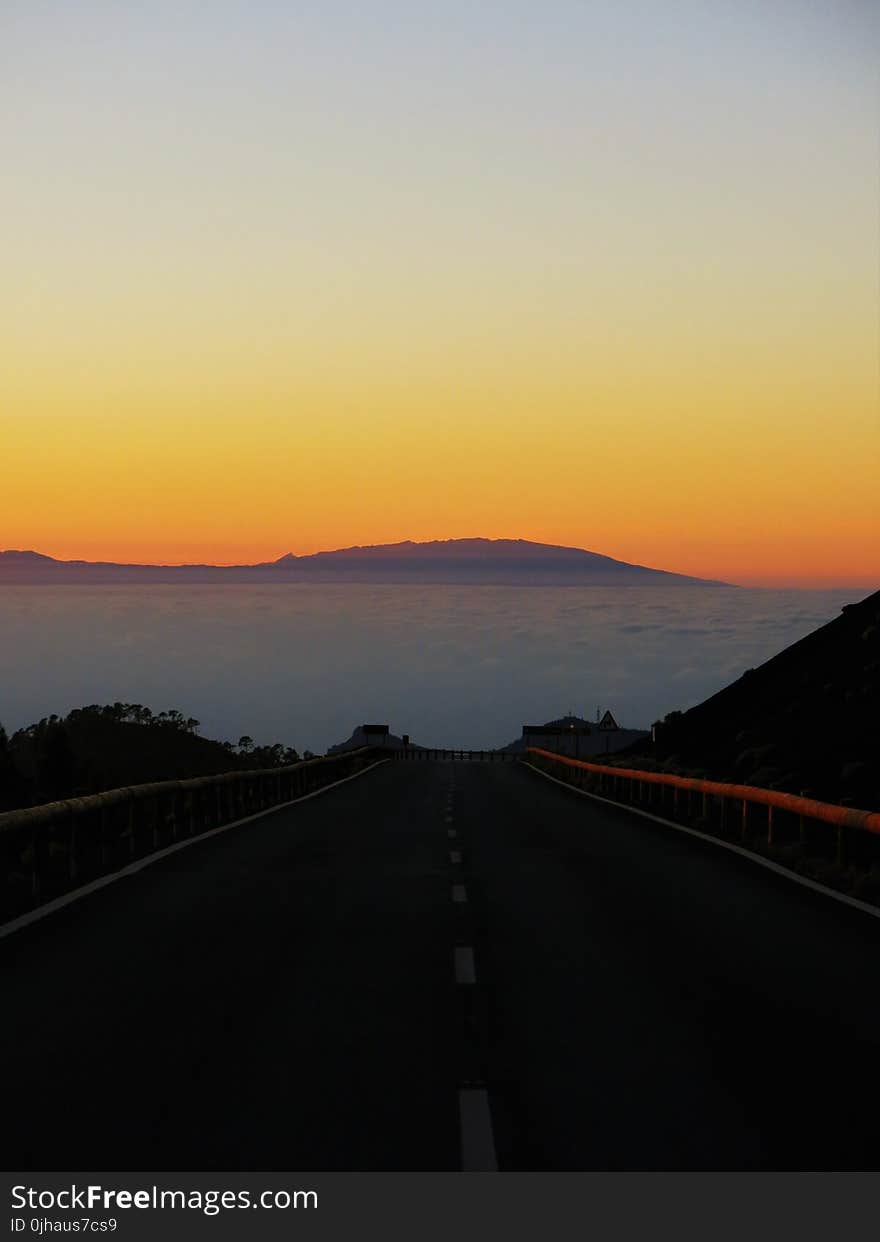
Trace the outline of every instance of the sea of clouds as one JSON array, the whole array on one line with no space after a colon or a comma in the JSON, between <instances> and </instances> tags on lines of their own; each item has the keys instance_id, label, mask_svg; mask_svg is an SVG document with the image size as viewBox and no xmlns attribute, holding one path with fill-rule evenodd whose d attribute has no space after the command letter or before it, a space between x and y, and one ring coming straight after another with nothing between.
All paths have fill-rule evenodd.
<instances>
[{"instance_id":1,"label":"sea of clouds","mask_svg":"<svg viewBox=\"0 0 880 1242\"><path fill-rule=\"evenodd\" d=\"M645 727L668 711L693 705L838 614L842 605L860 597L859 591L791 591L687 587L568 587L342 585L5 587L0 595L0 722L10 731L48 714L95 702L141 701L156 711L172 707L199 718L203 735L234 740L247 733L259 743L279 741L318 753L349 736L359 722L386 722L425 745L483 748L505 744L519 735L521 724L541 722L571 711L590 718L609 707L623 726Z\"/></svg>"}]
</instances>

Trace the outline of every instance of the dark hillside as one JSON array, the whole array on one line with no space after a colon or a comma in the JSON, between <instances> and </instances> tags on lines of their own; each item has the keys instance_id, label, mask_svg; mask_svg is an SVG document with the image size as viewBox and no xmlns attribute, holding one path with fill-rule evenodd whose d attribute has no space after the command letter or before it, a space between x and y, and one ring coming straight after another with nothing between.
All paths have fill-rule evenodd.
<instances>
[{"instance_id":1,"label":"dark hillside","mask_svg":"<svg viewBox=\"0 0 880 1242\"><path fill-rule=\"evenodd\" d=\"M281 745L256 748L249 737L242 737L237 745L199 737L195 731L199 722L174 711L155 714L138 704L118 704L77 709L64 718L52 716L17 732L9 739L0 729L0 811L137 784L215 774L238 769L269 767L297 761L297 752Z\"/></svg>"},{"instance_id":2,"label":"dark hillside","mask_svg":"<svg viewBox=\"0 0 880 1242\"><path fill-rule=\"evenodd\" d=\"M668 770L701 771L705 776L797 792L808 791L819 799L874 809L880 807L880 595L878 591L859 603L845 606L841 615L687 712L670 714L656 729L657 742L630 749L631 760L649 756Z\"/></svg>"}]
</instances>

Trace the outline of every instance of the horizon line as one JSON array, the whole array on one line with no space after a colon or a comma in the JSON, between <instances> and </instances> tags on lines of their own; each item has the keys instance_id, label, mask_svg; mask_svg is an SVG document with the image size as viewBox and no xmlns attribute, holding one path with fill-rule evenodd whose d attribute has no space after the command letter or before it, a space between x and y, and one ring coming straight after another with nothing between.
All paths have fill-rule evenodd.
<instances>
[{"instance_id":1,"label":"horizon line","mask_svg":"<svg viewBox=\"0 0 880 1242\"><path fill-rule=\"evenodd\" d=\"M583 552L636 567L693 579L705 578L709 581L756 590L830 590L875 592L879 584L872 578L859 581L811 575L792 579L783 574L754 576L746 574L740 575L737 581L712 577L712 571L688 571L655 567L607 553L600 553L573 543L550 543L521 536L486 536L468 535L419 540L410 538L372 543L345 544L337 547L320 547L313 551L298 552L288 551L265 559L243 560L118 560L107 558L88 559L83 556L67 557L40 551L32 547L0 548L0 557L8 555L35 556L59 565L80 566L118 566L122 568L135 568L181 570L192 569L240 569L270 567L289 558L307 560L318 555L406 546L423 547L446 543L517 543L554 549Z\"/></svg>"}]
</instances>

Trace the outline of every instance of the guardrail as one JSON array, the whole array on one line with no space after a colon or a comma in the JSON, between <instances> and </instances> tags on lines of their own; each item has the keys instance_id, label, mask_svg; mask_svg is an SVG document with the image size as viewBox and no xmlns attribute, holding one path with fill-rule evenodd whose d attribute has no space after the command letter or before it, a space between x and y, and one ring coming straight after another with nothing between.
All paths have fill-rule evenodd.
<instances>
[{"instance_id":1,"label":"guardrail","mask_svg":"<svg viewBox=\"0 0 880 1242\"><path fill-rule=\"evenodd\" d=\"M406 761L448 761L493 762L514 762L519 756L508 752L485 750L442 749L405 746L391 752L395 759Z\"/></svg>"},{"instance_id":2,"label":"guardrail","mask_svg":"<svg viewBox=\"0 0 880 1242\"><path fill-rule=\"evenodd\" d=\"M0 922L5 921L179 841L299 798L360 770L386 754L368 747L334 756L312 759L285 767L245 771L134 786L0 814Z\"/></svg>"},{"instance_id":3,"label":"guardrail","mask_svg":"<svg viewBox=\"0 0 880 1242\"><path fill-rule=\"evenodd\" d=\"M636 806L673 821L688 824L749 846L757 844L769 848L795 844L807 850L831 856L840 867L875 862L880 856L880 813L821 802L806 796L756 787L604 765L569 758L541 748L529 748L526 752L531 762L570 784L627 806ZM835 829L832 842L827 844L827 827Z\"/></svg>"}]
</instances>

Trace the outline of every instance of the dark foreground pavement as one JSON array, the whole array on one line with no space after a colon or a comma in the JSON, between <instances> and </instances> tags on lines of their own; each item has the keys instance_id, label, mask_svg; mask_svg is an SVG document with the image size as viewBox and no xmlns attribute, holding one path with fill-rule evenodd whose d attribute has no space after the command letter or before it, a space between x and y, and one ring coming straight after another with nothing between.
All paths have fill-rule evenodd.
<instances>
[{"instance_id":1,"label":"dark foreground pavement","mask_svg":"<svg viewBox=\"0 0 880 1242\"><path fill-rule=\"evenodd\" d=\"M459 1088L464 1080L487 1083L498 1163L502 1169L877 1168L875 1134L880 1105L880 920L853 912L722 851L577 795L517 766L439 763L386 765L323 795L194 845L0 941L0 1050L4 1111L2 1163L6 1168L101 1170L446 1170L460 1168ZM477 985L455 981L455 945L473 948Z\"/></svg>"}]
</instances>

